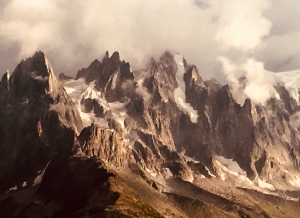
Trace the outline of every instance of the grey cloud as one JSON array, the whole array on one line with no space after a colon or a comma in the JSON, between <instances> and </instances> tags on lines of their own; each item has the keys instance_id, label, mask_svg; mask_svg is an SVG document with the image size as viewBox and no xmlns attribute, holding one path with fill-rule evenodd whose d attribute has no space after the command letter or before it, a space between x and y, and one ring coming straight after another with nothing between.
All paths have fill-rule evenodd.
<instances>
[{"instance_id":1,"label":"grey cloud","mask_svg":"<svg viewBox=\"0 0 300 218\"><path fill-rule=\"evenodd\" d=\"M272 22L272 27L269 36L263 39L261 49L257 50L256 56L259 60L265 63L265 67L269 70L275 72L294 70L300 68L300 24L300 14L299 12L300 2L296 0L289 0L283 1L271 0L271 7L265 11L264 16Z\"/></svg>"}]
</instances>

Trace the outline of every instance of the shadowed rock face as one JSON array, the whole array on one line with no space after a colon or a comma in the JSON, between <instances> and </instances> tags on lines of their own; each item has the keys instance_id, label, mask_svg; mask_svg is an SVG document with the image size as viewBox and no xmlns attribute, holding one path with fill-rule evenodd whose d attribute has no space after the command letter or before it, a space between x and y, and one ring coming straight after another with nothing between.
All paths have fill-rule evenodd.
<instances>
[{"instance_id":1,"label":"shadowed rock face","mask_svg":"<svg viewBox=\"0 0 300 218\"><path fill-rule=\"evenodd\" d=\"M6 76L2 78L0 91L1 95L0 102L0 132L1 137L0 150L0 177L1 189L7 189L13 186L22 184L25 180L29 185L38 174L37 172L45 168L46 164L56 155L69 155L73 146L75 133L81 131L82 126L81 119L77 110L72 101L56 78L46 58L42 52L37 52L33 57L22 61L17 67L8 80Z\"/></svg>"},{"instance_id":2,"label":"shadowed rock face","mask_svg":"<svg viewBox=\"0 0 300 218\"><path fill-rule=\"evenodd\" d=\"M76 156L68 158L63 158L56 156L52 160L48 166L41 183L37 190L32 190L35 188L27 188L28 191L23 193L21 199L16 196L11 196L3 200L0 198L1 217L86 217L87 215L93 217L155 217L162 218L162 216L150 205L142 201L140 197L134 193L132 189L115 174L108 171L100 160L94 157L89 159L85 156Z\"/></svg>"}]
</instances>

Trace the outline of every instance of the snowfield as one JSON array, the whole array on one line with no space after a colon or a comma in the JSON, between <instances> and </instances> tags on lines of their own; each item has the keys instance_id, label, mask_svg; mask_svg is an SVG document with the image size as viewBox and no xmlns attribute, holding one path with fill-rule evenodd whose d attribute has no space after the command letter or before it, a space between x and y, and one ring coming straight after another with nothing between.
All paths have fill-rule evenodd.
<instances>
[{"instance_id":1,"label":"snowfield","mask_svg":"<svg viewBox=\"0 0 300 218\"><path fill-rule=\"evenodd\" d=\"M233 184L234 186L239 187L257 190L263 193L268 194L276 195L277 194L271 192L275 190L275 189L272 184L262 181L259 177L252 181L247 177L247 173L243 170L240 167L237 162L232 160L233 159L226 159L225 157L219 156L215 156L215 161L214 161L217 173L223 181L226 181Z\"/></svg>"},{"instance_id":2,"label":"snowfield","mask_svg":"<svg viewBox=\"0 0 300 218\"><path fill-rule=\"evenodd\" d=\"M92 123L96 123L102 128L109 128L107 121L99 117L95 117L94 110L89 113L83 112L81 103L80 103L82 99L93 99L97 101L106 111L111 111L114 119L120 124L123 129L124 127L124 120L126 119L127 115L126 109L124 103L118 102L107 102L104 97L102 92L95 89L95 82L89 83L91 84L86 84L83 78L76 80L69 80L64 83L64 87L67 93L75 104L80 114L84 127L90 126Z\"/></svg>"}]
</instances>

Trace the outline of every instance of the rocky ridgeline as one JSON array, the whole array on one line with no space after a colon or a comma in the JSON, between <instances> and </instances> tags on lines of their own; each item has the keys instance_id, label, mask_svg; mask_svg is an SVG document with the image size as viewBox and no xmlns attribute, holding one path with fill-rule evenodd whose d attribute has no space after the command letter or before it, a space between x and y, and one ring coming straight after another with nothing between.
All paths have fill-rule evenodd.
<instances>
[{"instance_id":1,"label":"rocky ridgeline","mask_svg":"<svg viewBox=\"0 0 300 218\"><path fill-rule=\"evenodd\" d=\"M297 184L292 184L299 172L299 140L300 140L298 115L299 107L296 100L292 98L284 86L280 85L274 86L280 97L271 98L265 105L254 104L250 99L246 99L243 105L237 104L228 85L222 86L215 80L203 81L196 67L188 64L184 58L179 55L168 52L164 53L159 60L151 59L147 69L132 72L129 64L121 60L117 51L111 57L107 52L102 61L95 60L90 66L79 71L75 80L63 74L56 78L43 52L37 52L34 56L22 61L10 76L7 71L0 83L0 189L3 193L13 187L36 186L38 177L41 183L38 191L43 202L60 201L51 216L65 216L71 211L76 210L77 200L84 199L84 211L89 210L90 199L97 199L100 208L97 214L110 217L112 214L103 211L111 204L117 201L131 183L130 178L137 174L153 188L162 192L173 192L165 196L175 202L184 199L192 202L205 192L196 188L197 178L205 178L225 181L234 185L238 175L232 179L232 173L223 174L224 168L231 169L227 164L220 165L222 159L235 161L240 169L240 175L256 183L263 181L275 190L297 190ZM195 208L205 207L206 203L217 205L217 211L221 210L236 214L243 214L235 204L218 196L209 194L203 207L200 199ZM136 200L148 210L138 209L149 216L153 213L160 216L153 208ZM211 198L229 203L231 209L225 209L213 201L206 201ZM196 190L192 193L179 194L187 187ZM123 171L127 173L123 182L115 171L120 170L121 178ZM75 190L78 190L80 197L76 200ZM43 205L33 207L45 210ZM109 197L104 199L102 193L106 193ZM23 208L19 211L28 213L33 215ZM263 213L261 208L253 213ZM83 212L79 212L74 215L83 216ZM103 197L98 198L93 191ZM0 200L0 207L5 204ZM177 207L183 204L176 202Z\"/></svg>"},{"instance_id":2,"label":"rocky ridgeline","mask_svg":"<svg viewBox=\"0 0 300 218\"><path fill-rule=\"evenodd\" d=\"M279 84L275 86L280 98L273 97L264 105L256 105L250 99L246 99L243 105L239 105L235 100L228 85L222 86L215 80L203 81L195 66L187 64L183 57L167 52L161 56L159 61L152 59L147 69L139 71L130 72L129 64L120 60L119 55L116 51L110 58L107 52L102 62L95 60L89 67L78 72L76 79L84 78L86 84L95 81L95 89L102 93L108 102L120 102L125 103L127 116L125 122L129 126L123 129L119 128L123 135L131 140L132 148L136 161L154 172L158 173L163 167L170 168L165 165L169 157L165 157L161 150L166 149L170 152L180 153L184 151L186 156L190 157L206 166L212 173L216 174L214 159L215 155L234 160L246 172L249 179L253 181L260 179L272 184L279 189L290 189L291 185L286 178L293 179L292 174L299 171L299 140L298 125L295 117L299 110L296 100L291 97L286 89ZM183 160L182 167L185 175L189 173ZM105 115L101 116L106 119Z\"/></svg>"}]
</instances>

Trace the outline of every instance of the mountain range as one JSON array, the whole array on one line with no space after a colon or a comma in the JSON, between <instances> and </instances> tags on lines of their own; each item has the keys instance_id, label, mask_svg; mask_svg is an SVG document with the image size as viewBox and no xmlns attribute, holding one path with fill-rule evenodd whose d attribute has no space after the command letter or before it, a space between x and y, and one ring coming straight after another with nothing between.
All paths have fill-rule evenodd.
<instances>
[{"instance_id":1,"label":"mountain range","mask_svg":"<svg viewBox=\"0 0 300 218\"><path fill-rule=\"evenodd\" d=\"M0 217L246 217L298 217L300 213L299 201L300 195L300 114L299 99L300 78L298 71L277 73L273 96L264 105L247 99L241 104L234 98L231 85L220 85L216 79L203 81L196 66L188 63L181 55L167 51L157 60L151 59L145 69L132 71L129 63L120 59L119 53L115 52L110 56L107 52L101 61L96 59L86 68L79 70L75 78L62 74L56 76L43 52L36 52L34 56L20 62L12 74L5 73L0 82ZM241 84L247 84L247 77L239 79Z\"/></svg>"}]
</instances>

